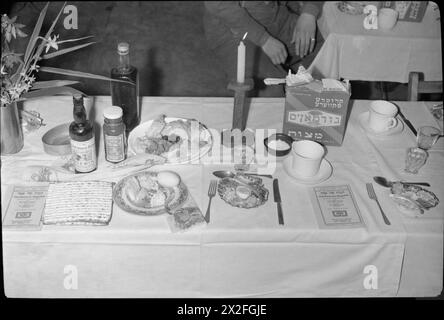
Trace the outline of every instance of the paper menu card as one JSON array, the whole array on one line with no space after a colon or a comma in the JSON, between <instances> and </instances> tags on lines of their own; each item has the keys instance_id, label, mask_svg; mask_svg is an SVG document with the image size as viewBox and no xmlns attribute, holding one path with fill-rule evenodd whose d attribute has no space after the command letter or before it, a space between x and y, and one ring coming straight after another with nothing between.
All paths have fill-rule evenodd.
<instances>
[{"instance_id":1,"label":"paper menu card","mask_svg":"<svg viewBox=\"0 0 444 320\"><path fill-rule=\"evenodd\" d=\"M323 229L336 228L354 228L365 227L365 225L354 197L351 189L349 185L339 185L337 186L327 186L313 187L311 195L311 199L316 218L319 228Z\"/></svg>"},{"instance_id":2,"label":"paper menu card","mask_svg":"<svg viewBox=\"0 0 444 320\"><path fill-rule=\"evenodd\" d=\"M5 193L4 197L2 197L2 228L5 230L41 230L41 220L45 204L49 183L30 183L25 185L13 185Z\"/></svg>"}]
</instances>

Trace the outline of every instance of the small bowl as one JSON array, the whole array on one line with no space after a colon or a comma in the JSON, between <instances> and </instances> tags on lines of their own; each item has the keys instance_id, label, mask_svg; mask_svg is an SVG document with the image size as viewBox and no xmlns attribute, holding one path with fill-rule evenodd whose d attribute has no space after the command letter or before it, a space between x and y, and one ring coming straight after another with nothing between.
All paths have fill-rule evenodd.
<instances>
[{"instance_id":1,"label":"small bowl","mask_svg":"<svg viewBox=\"0 0 444 320\"><path fill-rule=\"evenodd\" d=\"M60 125L53 128L48 131L43 135L42 139L44 150L48 154L57 156L62 155L67 155L71 153L71 149L69 133L69 129L70 123L67 123Z\"/></svg>"},{"instance_id":2,"label":"small bowl","mask_svg":"<svg viewBox=\"0 0 444 320\"><path fill-rule=\"evenodd\" d=\"M290 136L283 133L278 133L272 135L264 140L264 144L266 148L267 152L275 156L280 157L288 155L291 150L292 146L292 144L295 140L291 137ZM288 145L288 149L279 150L269 146L272 142L273 141L281 141Z\"/></svg>"}]
</instances>

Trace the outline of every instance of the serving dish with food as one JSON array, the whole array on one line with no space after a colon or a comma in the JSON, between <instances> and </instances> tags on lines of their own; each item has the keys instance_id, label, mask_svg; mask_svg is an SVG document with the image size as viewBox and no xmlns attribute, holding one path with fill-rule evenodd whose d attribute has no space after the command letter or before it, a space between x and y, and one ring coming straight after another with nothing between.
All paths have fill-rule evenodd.
<instances>
[{"instance_id":1,"label":"serving dish with food","mask_svg":"<svg viewBox=\"0 0 444 320\"><path fill-rule=\"evenodd\" d=\"M232 206L246 209L253 208L263 205L268 199L269 191L264 186L261 178L238 173L233 177L228 177L221 179L218 185L218 193L223 200Z\"/></svg>"},{"instance_id":2,"label":"serving dish with food","mask_svg":"<svg viewBox=\"0 0 444 320\"><path fill-rule=\"evenodd\" d=\"M424 214L424 210L428 210L438 205L439 200L434 193L419 186L415 185L406 185L400 182L395 182L392 187L390 197L397 205L400 211L406 215L410 217L419 217Z\"/></svg>"},{"instance_id":3,"label":"serving dish with food","mask_svg":"<svg viewBox=\"0 0 444 320\"><path fill-rule=\"evenodd\" d=\"M183 164L198 160L211 150L213 143L213 139L209 130L201 123L195 119L173 118L166 117L165 115L159 115L156 119L145 122L141 124L132 130L129 136L128 141L129 152L135 155L144 153L153 154L164 157L169 164Z\"/></svg>"},{"instance_id":4,"label":"serving dish with food","mask_svg":"<svg viewBox=\"0 0 444 320\"><path fill-rule=\"evenodd\" d=\"M150 216L163 214L178 209L185 203L188 198L189 193L187 188L181 180L179 175L171 171L162 171L158 172L144 171L126 177L119 181L114 188L113 193L113 198L116 204L122 209L131 213Z\"/></svg>"}]
</instances>

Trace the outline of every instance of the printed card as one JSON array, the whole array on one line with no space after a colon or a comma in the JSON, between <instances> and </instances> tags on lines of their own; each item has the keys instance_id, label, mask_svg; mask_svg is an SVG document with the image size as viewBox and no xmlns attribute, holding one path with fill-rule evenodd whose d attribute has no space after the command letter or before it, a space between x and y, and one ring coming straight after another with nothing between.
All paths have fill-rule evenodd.
<instances>
[{"instance_id":1,"label":"printed card","mask_svg":"<svg viewBox=\"0 0 444 320\"><path fill-rule=\"evenodd\" d=\"M311 197L312 203L318 224L321 229L336 228L354 228L365 227L365 225L354 197L350 185L340 185L338 186L330 186L314 187Z\"/></svg>"},{"instance_id":2,"label":"printed card","mask_svg":"<svg viewBox=\"0 0 444 320\"><path fill-rule=\"evenodd\" d=\"M4 210L2 222L2 226L4 229L25 230L41 230L41 220L47 195L48 187L47 183L25 185L17 185L11 186L12 191L8 192L8 196L5 196L5 201Z\"/></svg>"}]
</instances>

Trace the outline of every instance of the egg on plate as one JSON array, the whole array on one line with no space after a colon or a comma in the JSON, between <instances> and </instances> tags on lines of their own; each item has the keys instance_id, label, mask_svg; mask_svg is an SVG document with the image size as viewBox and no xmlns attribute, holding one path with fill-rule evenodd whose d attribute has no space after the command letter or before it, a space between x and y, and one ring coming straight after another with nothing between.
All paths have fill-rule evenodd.
<instances>
[{"instance_id":1,"label":"egg on plate","mask_svg":"<svg viewBox=\"0 0 444 320\"><path fill-rule=\"evenodd\" d=\"M159 171L157 175L157 179L159 184L164 187L171 188L178 186L181 180L179 175L176 173L172 171Z\"/></svg>"}]
</instances>

